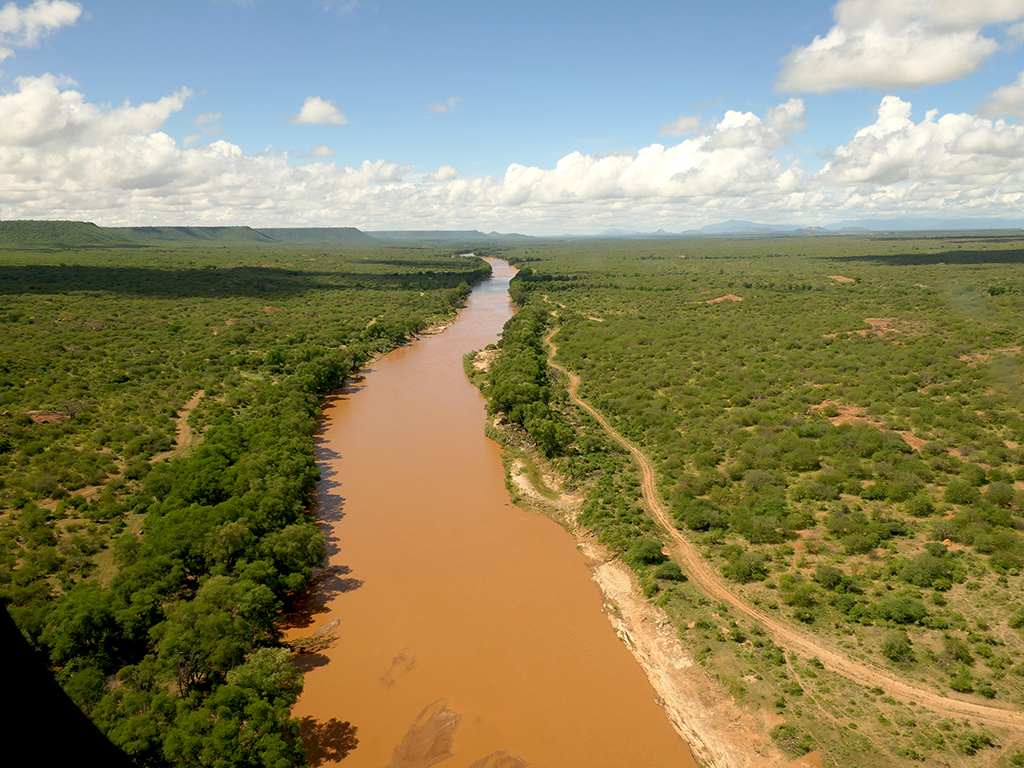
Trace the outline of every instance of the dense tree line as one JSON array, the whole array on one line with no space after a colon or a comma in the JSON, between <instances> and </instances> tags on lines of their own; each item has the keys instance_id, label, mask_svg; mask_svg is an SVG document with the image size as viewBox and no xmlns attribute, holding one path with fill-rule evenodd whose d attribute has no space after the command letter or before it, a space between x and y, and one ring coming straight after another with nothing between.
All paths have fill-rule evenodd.
<instances>
[{"instance_id":1,"label":"dense tree line","mask_svg":"<svg viewBox=\"0 0 1024 768\"><path fill-rule=\"evenodd\" d=\"M501 352L490 372L489 383L485 391L491 413L502 413L505 419L524 428L547 457L562 453L573 439L573 432L561 412L551 409L552 386L543 339L550 317L542 306L529 306L522 309L507 322L498 345Z\"/></svg>"},{"instance_id":2,"label":"dense tree line","mask_svg":"<svg viewBox=\"0 0 1024 768\"><path fill-rule=\"evenodd\" d=\"M0 272L0 318L16 332L0 366L0 397L7 412L0 422L0 506L0 598L24 634L47 654L64 689L112 741L141 765L293 766L305 762L296 722L289 713L303 683L276 626L289 598L304 591L324 556L324 538L309 510L311 491L318 478L312 444L322 399L369 359L452 313L490 268L479 260L363 250L347 253L286 249L289 264L314 263L317 269L257 265L267 257L251 248L221 252L186 249L162 254L65 251L53 256L33 252L9 254ZM200 386L206 392L190 422L202 441L176 459L152 461L175 444L174 414ZM40 410L57 417L36 421Z\"/></svg>"}]
</instances>

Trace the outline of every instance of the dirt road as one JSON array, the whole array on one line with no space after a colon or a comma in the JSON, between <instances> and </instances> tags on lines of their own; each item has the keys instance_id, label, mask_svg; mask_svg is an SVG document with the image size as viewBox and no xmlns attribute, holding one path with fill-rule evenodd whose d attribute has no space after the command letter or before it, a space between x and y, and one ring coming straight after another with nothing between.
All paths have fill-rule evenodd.
<instances>
[{"instance_id":1,"label":"dirt road","mask_svg":"<svg viewBox=\"0 0 1024 768\"><path fill-rule=\"evenodd\" d=\"M889 695L908 703L913 703L947 716L970 718L980 724L1024 731L1024 712L941 696L932 690L913 685L888 671L850 656L821 638L809 634L757 608L732 592L720 575L704 561L694 546L683 536L658 498L653 468L645 455L615 430L601 414L578 396L579 377L554 361L558 349L552 340L557 328L544 339L550 349L549 364L568 378L568 393L572 401L592 415L613 439L629 450L641 468L643 493L650 512L672 539L672 552L692 583L712 598L726 602L736 610L763 625L777 644L790 651L809 657L816 657L830 670L866 687L882 687Z\"/></svg>"},{"instance_id":2,"label":"dirt road","mask_svg":"<svg viewBox=\"0 0 1024 768\"><path fill-rule=\"evenodd\" d=\"M189 417L200 401L205 395L205 390L200 389L182 408L176 418L176 434L175 447L169 450L156 455L150 459L150 463L157 463L161 461L179 458L189 451L198 441L200 436L195 434L188 422Z\"/></svg>"}]
</instances>

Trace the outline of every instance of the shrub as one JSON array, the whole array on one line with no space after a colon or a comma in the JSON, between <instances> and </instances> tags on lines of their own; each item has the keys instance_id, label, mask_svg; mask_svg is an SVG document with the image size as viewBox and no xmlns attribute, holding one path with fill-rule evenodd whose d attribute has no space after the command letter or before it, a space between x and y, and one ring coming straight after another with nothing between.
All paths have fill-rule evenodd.
<instances>
[{"instance_id":1,"label":"shrub","mask_svg":"<svg viewBox=\"0 0 1024 768\"><path fill-rule=\"evenodd\" d=\"M884 638L881 645L881 651L884 656L894 662L905 664L909 664L915 662L915 656L911 646L911 642L906 632L900 631L894 631L887 634Z\"/></svg>"},{"instance_id":2,"label":"shrub","mask_svg":"<svg viewBox=\"0 0 1024 768\"><path fill-rule=\"evenodd\" d=\"M1007 507L1011 505L1014 497L1014 489L1009 483L1003 482L993 482L989 486L984 495L985 500L1002 507Z\"/></svg>"},{"instance_id":3,"label":"shrub","mask_svg":"<svg viewBox=\"0 0 1024 768\"><path fill-rule=\"evenodd\" d=\"M938 557L928 552L919 555L912 560L906 562L899 570L899 576L902 580L920 587L933 587L937 581L942 580L947 584L946 589L950 589L950 582L952 575L952 564L947 558Z\"/></svg>"},{"instance_id":4,"label":"shrub","mask_svg":"<svg viewBox=\"0 0 1024 768\"><path fill-rule=\"evenodd\" d=\"M724 528L725 524L723 516L717 507L711 502L704 499L694 499L675 514L678 519L682 520L690 530L699 531L706 531L712 528Z\"/></svg>"},{"instance_id":5,"label":"shrub","mask_svg":"<svg viewBox=\"0 0 1024 768\"><path fill-rule=\"evenodd\" d=\"M974 657L971 653L971 648L962 640L957 637L951 637L947 635L942 640L945 655L956 662L970 666L974 663Z\"/></svg>"},{"instance_id":6,"label":"shrub","mask_svg":"<svg viewBox=\"0 0 1024 768\"><path fill-rule=\"evenodd\" d=\"M771 730L771 737L783 751L792 756L799 757L811 751L812 747L811 735L806 734L801 737L796 727L787 723L781 723Z\"/></svg>"},{"instance_id":7,"label":"shrub","mask_svg":"<svg viewBox=\"0 0 1024 768\"><path fill-rule=\"evenodd\" d=\"M745 583L764 579L767 574L765 557L762 553L750 552L743 552L726 566L725 573L730 578Z\"/></svg>"},{"instance_id":8,"label":"shrub","mask_svg":"<svg viewBox=\"0 0 1024 768\"><path fill-rule=\"evenodd\" d=\"M797 585L794 590L785 596L784 601L788 605L799 608L811 608L817 605L818 591L814 585L809 583Z\"/></svg>"},{"instance_id":9,"label":"shrub","mask_svg":"<svg viewBox=\"0 0 1024 768\"><path fill-rule=\"evenodd\" d=\"M951 677L950 682L950 688L958 692L965 693L969 693L973 692L973 679L967 670L961 670ZM969 754L975 754L973 752Z\"/></svg>"},{"instance_id":10,"label":"shrub","mask_svg":"<svg viewBox=\"0 0 1024 768\"><path fill-rule=\"evenodd\" d=\"M976 732L968 730L959 736L955 743L955 747L957 751L965 755L972 756L985 747L994 747L995 744L990 734L983 732Z\"/></svg>"},{"instance_id":11,"label":"shrub","mask_svg":"<svg viewBox=\"0 0 1024 768\"><path fill-rule=\"evenodd\" d=\"M629 562L635 564L656 564L661 563L667 559L666 555L662 552L662 545L660 541L652 538L642 537L633 541L626 554L625 559Z\"/></svg>"},{"instance_id":12,"label":"shrub","mask_svg":"<svg viewBox=\"0 0 1024 768\"><path fill-rule=\"evenodd\" d=\"M1020 607L1007 621L1007 623L1010 628L1019 629L1024 629L1024 607Z\"/></svg>"},{"instance_id":13,"label":"shrub","mask_svg":"<svg viewBox=\"0 0 1024 768\"><path fill-rule=\"evenodd\" d=\"M875 608L876 618L900 624L918 623L927 616L927 609L922 601L908 596L890 596L882 599Z\"/></svg>"},{"instance_id":14,"label":"shrub","mask_svg":"<svg viewBox=\"0 0 1024 768\"><path fill-rule=\"evenodd\" d=\"M673 581L685 581L687 577L682 571L678 563L673 560L669 560L658 565L654 572L654 578L659 579Z\"/></svg>"},{"instance_id":15,"label":"shrub","mask_svg":"<svg viewBox=\"0 0 1024 768\"><path fill-rule=\"evenodd\" d=\"M843 582L843 571L833 566L825 564L819 564L815 570L815 580L826 589L833 590L840 586Z\"/></svg>"},{"instance_id":16,"label":"shrub","mask_svg":"<svg viewBox=\"0 0 1024 768\"><path fill-rule=\"evenodd\" d=\"M945 501L953 504L966 505L977 503L981 497L980 492L976 486L973 486L961 480L952 480L946 488L943 495Z\"/></svg>"}]
</instances>

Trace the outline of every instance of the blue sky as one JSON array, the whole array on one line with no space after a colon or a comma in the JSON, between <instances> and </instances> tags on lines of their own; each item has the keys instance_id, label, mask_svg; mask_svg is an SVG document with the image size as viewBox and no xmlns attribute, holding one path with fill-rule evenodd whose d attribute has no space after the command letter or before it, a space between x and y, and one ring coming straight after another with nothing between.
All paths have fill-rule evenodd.
<instances>
[{"instance_id":1,"label":"blue sky","mask_svg":"<svg viewBox=\"0 0 1024 768\"><path fill-rule=\"evenodd\" d=\"M1024 196L1024 0L851 0L770 4L723 0L717 3L523 2L509 6L464 2L209 0L128 3L105 0L19 0L0 8L0 218L74 218L105 224L247 224L255 226L357 226L364 229L474 228L535 234L594 233L613 228L679 231L731 218L810 225L857 218L1019 218Z\"/></svg>"}]
</instances>

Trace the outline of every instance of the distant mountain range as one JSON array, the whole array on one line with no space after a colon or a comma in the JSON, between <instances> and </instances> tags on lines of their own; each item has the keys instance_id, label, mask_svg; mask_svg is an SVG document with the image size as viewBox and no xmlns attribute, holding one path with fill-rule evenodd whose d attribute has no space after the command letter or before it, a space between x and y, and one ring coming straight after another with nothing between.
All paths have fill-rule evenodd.
<instances>
[{"instance_id":1,"label":"distant mountain range","mask_svg":"<svg viewBox=\"0 0 1024 768\"><path fill-rule=\"evenodd\" d=\"M754 235L802 235L861 234L886 232L937 231L972 231L1020 229L1024 228L1024 220L1002 219L876 219L846 220L824 226L771 225L742 220L731 220L705 226L699 229L671 233L661 229L654 232L629 231L616 229L603 232L599 237L612 238L641 238L684 237L718 235L731 236Z\"/></svg>"},{"instance_id":2,"label":"distant mountain range","mask_svg":"<svg viewBox=\"0 0 1024 768\"><path fill-rule=\"evenodd\" d=\"M519 234L484 233L476 230L460 231L386 231L366 233L352 227L318 228L253 228L245 226L223 227L188 226L101 227L92 223L72 221L22 221L0 221L0 247L67 248L137 247L149 244L166 243L194 244L198 243L269 244L277 243L356 246L427 245L470 248L474 245L527 240L533 239Z\"/></svg>"},{"instance_id":3,"label":"distant mountain range","mask_svg":"<svg viewBox=\"0 0 1024 768\"><path fill-rule=\"evenodd\" d=\"M143 242L220 242L273 242L272 238L266 236L248 227L185 227L163 226L161 227L122 227L106 228L106 231L119 235L128 240Z\"/></svg>"},{"instance_id":4,"label":"distant mountain range","mask_svg":"<svg viewBox=\"0 0 1024 768\"><path fill-rule=\"evenodd\" d=\"M366 231L367 235L381 242L406 244L413 243L421 244L425 243L446 244L455 242L470 243L493 242L505 242L537 239L530 236L517 234L505 234L496 232L484 233L478 230L400 230L396 231Z\"/></svg>"},{"instance_id":5,"label":"distant mountain range","mask_svg":"<svg viewBox=\"0 0 1024 768\"><path fill-rule=\"evenodd\" d=\"M0 244L10 247L36 247L45 246L61 248L80 247L122 247L134 245L122 235L91 223L66 221L0 221Z\"/></svg>"},{"instance_id":6,"label":"distant mountain range","mask_svg":"<svg viewBox=\"0 0 1024 768\"><path fill-rule=\"evenodd\" d=\"M303 228L275 228L179 226L140 227L100 227L92 223L71 221L0 221L0 248L85 248L140 247L155 243L288 244L395 247L430 246L469 250L475 246L524 242L542 239L520 234L486 233L476 230L393 230L364 232L353 227ZM868 219L842 221L826 226L769 225L743 220L732 220L674 233L660 229L655 232L608 230L598 235L579 236L565 235L560 237L575 239L606 238L638 239L722 236L794 236L874 234L892 232L1016 230L1024 229L1024 220L998 219L973 220L963 219Z\"/></svg>"}]
</instances>

